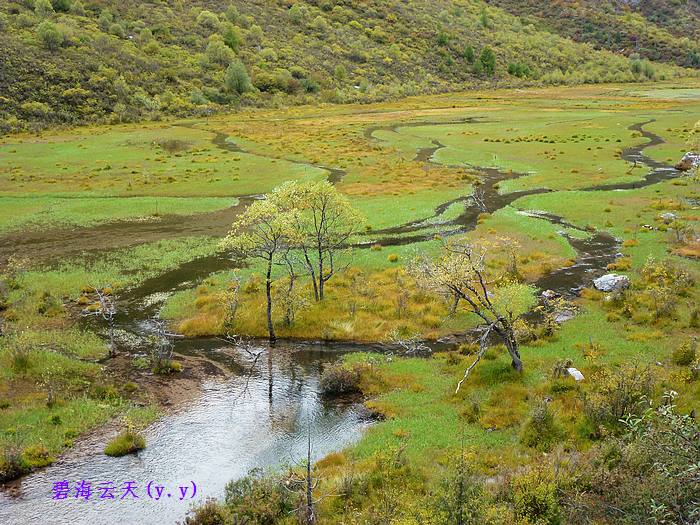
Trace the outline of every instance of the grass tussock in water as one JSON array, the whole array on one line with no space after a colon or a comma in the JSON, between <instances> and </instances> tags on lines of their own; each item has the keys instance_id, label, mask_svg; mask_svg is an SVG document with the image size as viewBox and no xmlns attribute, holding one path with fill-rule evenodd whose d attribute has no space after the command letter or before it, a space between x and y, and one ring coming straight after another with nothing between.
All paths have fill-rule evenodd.
<instances>
[{"instance_id":1,"label":"grass tussock in water","mask_svg":"<svg viewBox=\"0 0 700 525\"><path fill-rule=\"evenodd\" d=\"M136 452L145 448L146 445L145 438L134 430L125 430L110 441L104 449L104 453L109 456L116 457L122 456Z\"/></svg>"}]
</instances>

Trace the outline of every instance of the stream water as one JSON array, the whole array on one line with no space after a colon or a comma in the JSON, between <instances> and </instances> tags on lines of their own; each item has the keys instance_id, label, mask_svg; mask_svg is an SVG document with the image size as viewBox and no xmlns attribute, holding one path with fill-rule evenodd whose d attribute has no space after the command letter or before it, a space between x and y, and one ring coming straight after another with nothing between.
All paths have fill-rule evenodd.
<instances>
[{"instance_id":1,"label":"stream water","mask_svg":"<svg viewBox=\"0 0 700 525\"><path fill-rule=\"evenodd\" d=\"M328 346L279 342L268 370L267 348L258 349L265 354L252 365L250 353L233 349L221 352L226 343L216 339L177 340L175 353L206 355L227 365L235 372L230 380L212 380L203 384L203 394L182 410L153 424L146 432L147 448L136 455L113 459L103 455L104 436L92 436L54 464L22 479L14 496L0 493L0 522L15 525L44 524L169 524L183 519L189 505L210 497L220 497L227 481L241 477L253 467L274 467L304 456L308 431L312 437L314 459L357 441L371 419L357 400L324 399L319 393L320 368L346 351L357 350L357 345ZM224 254L193 261L143 284L121 297L119 327L139 338L149 331L148 320L155 316L166 294L193 285L210 273L232 265ZM577 253L575 265L553 271L535 284L568 296L589 283L617 256L618 241L606 233L594 233L581 239L562 232ZM465 203L464 211L456 219L440 224L454 234L475 228L479 212L494 212L524 195L546 191L542 189L499 195L496 182L512 176L491 168L479 168L484 178L479 207L467 197L459 197L435 209L435 218L456 201ZM59 502L51 499L53 482L65 480L71 481L113 482L118 485L133 480L142 488L138 499L85 501L70 497ZM643 149L663 139L642 129L645 123L632 126L650 140L647 144L625 150L624 160L642 162L652 170L639 182L592 187L590 191L638 188L681 174L644 156ZM406 244L426 239L436 233L428 218L372 233L383 244ZM145 495L145 485L151 481L164 486L173 496L156 501ZM194 483L198 486L197 498L180 501L178 486ZM432 147L419 151L415 160L430 163L434 152L444 146L435 140ZM575 227L554 216L538 213L537 217L561 225L563 230ZM239 147L217 134L217 145L232 152ZM331 178L340 178L343 173L326 168ZM378 129L396 130L404 125ZM431 125L424 122L409 125Z\"/></svg>"},{"instance_id":2,"label":"stream water","mask_svg":"<svg viewBox=\"0 0 700 525\"><path fill-rule=\"evenodd\" d=\"M118 523L138 525L172 524L183 519L191 503L200 503L207 497L221 496L228 481L242 477L252 468L278 467L305 457L308 431L313 444L312 453L314 459L343 448L359 438L370 421L369 413L355 400L326 400L319 394L318 381L321 366L338 358L345 349L342 345L329 348L313 345L294 345L282 343L275 348L271 372L267 368L268 361L264 353L250 374L244 373L226 381L213 380L204 384L202 394L186 408L155 423L145 433L147 447L136 455L114 458L103 455L104 435L89 439L50 467L26 477L21 482L19 496L0 495L0 523L11 525L60 524L110 525ZM66 500L51 500L53 483L68 480L73 484L81 480L92 481L93 487L102 482L113 482L117 488L127 481L136 481L138 499L120 499L121 490L114 491L117 499L100 499L97 489L88 501L74 498L72 493ZM177 351L216 354L224 343L217 340L199 340L195 342L183 342ZM164 486L172 496L155 500L148 497L145 486L151 481ZM196 498L180 500L178 486L190 485L193 480L197 487ZM240 353L237 360L244 367L252 364L247 353ZM272 397L268 395L272 377Z\"/></svg>"}]
</instances>

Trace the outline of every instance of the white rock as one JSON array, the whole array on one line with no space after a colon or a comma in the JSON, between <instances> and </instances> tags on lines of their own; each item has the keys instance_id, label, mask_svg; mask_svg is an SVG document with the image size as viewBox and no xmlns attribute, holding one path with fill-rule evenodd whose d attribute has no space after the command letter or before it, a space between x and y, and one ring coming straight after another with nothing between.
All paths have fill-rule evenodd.
<instances>
[{"instance_id":1,"label":"white rock","mask_svg":"<svg viewBox=\"0 0 700 525\"><path fill-rule=\"evenodd\" d=\"M551 300L560 297L560 294L550 289L544 290L541 294L542 297L547 300Z\"/></svg>"},{"instance_id":2,"label":"white rock","mask_svg":"<svg viewBox=\"0 0 700 525\"><path fill-rule=\"evenodd\" d=\"M682 158L680 162L676 164L675 168L681 171L688 171L692 169L700 167L700 154L692 152L687 152Z\"/></svg>"},{"instance_id":3,"label":"white rock","mask_svg":"<svg viewBox=\"0 0 700 525\"><path fill-rule=\"evenodd\" d=\"M616 274L606 274L594 280L593 283L596 289L604 292L608 292L626 289L630 286L630 281L627 276Z\"/></svg>"},{"instance_id":4,"label":"white rock","mask_svg":"<svg viewBox=\"0 0 700 525\"><path fill-rule=\"evenodd\" d=\"M673 213L669 212L667 212L662 214L659 216L666 224L670 223L676 219L677 219L677 215Z\"/></svg>"},{"instance_id":5,"label":"white rock","mask_svg":"<svg viewBox=\"0 0 700 525\"><path fill-rule=\"evenodd\" d=\"M570 310L561 310L563 311L556 312L554 316L554 321L559 324L563 323L572 319L575 317L575 313Z\"/></svg>"},{"instance_id":6,"label":"white rock","mask_svg":"<svg viewBox=\"0 0 700 525\"><path fill-rule=\"evenodd\" d=\"M568 372L570 376L574 378L576 382L578 382L584 380L584 377L582 373L577 369L573 367L569 367L571 368L567 368L567 372Z\"/></svg>"}]
</instances>

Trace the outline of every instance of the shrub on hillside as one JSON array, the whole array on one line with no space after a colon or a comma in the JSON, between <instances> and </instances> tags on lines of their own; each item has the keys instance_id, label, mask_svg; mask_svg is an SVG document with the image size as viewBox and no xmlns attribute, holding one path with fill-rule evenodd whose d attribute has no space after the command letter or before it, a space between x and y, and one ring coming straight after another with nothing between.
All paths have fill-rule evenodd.
<instances>
[{"instance_id":1,"label":"shrub on hillside","mask_svg":"<svg viewBox=\"0 0 700 525\"><path fill-rule=\"evenodd\" d=\"M55 13L54 7L50 0L36 0L34 4L34 10L37 15L43 18L49 17Z\"/></svg>"},{"instance_id":2,"label":"shrub on hillside","mask_svg":"<svg viewBox=\"0 0 700 525\"><path fill-rule=\"evenodd\" d=\"M236 61L228 66L224 76L224 84L227 90L238 94L242 94L248 92L253 88L247 71L244 65L240 61Z\"/></svg>"},{"instance_id":3,"label":"shrub on hillside","mask_svg":"<svg viewBox=\"0 0 700 525\"><path fill-rule=\"evenodd\" d=\"M205 55L209 63L212 64L225 67L229 66L236 58L235 54L230 47L228 47L222 38L218 35L214 35L210 39L205 51Z\"/></svg>"},{"instance_id":4,"label":"shrub on hillside","mask_svg":"<svg viewBox=\"0 0 700 525\"><path fill-rule=\"evenodd\" d=\"M45 21L37 26L36 33L39 40L44 47L50 50L55 50L59 48L64 44L65 36L63 32L59 29L57 25L49 21Z\"/></svg>"},{"instance_id":5,"label":"shrub on hillside","mask_svg":"<svg viewBox=\"0 0 700 525\"><path fill-rule=\"evenodd\" d=\"M202 10L197 17L196 21L198 25L202 27L211 30L215 30L219 28L220 22L218 16L212 12L207 10Z\"/></svg>"}]
</instances>

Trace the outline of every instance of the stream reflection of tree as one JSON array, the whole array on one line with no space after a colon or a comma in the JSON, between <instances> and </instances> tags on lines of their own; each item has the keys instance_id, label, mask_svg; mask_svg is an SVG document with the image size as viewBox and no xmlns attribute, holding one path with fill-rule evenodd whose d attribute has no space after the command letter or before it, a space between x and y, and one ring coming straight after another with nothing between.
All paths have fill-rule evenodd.
<instances>
[{"instance_id":1,"label":"stream reflection of tree","mask_svg":"<svg viewBox=\"0 0 700 525\"><path fill-rule=\"evenodd\" d=\"M303 422L308 420L323 402L319 397L319 378L323 362L328 360L317 353L284 345L262 345L234 338L231 342L239 357L244 379L237 401L243 402L255 396L251 390L264 388L268 399L268 417L270 424L270 431L288 434L296 434Z\"/></svg>"}]
</instances>

